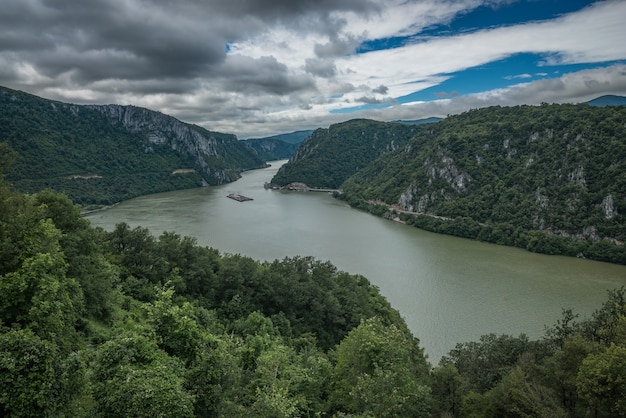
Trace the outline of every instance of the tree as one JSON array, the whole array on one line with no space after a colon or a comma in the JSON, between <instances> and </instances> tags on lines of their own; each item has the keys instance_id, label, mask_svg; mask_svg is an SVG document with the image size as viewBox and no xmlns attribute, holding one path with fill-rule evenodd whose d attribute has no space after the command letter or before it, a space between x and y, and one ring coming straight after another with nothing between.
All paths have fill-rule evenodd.
<instances>
[{"instance_id":1,"label":"tree","mask_svg":"<svg viewBox=\"0 0 626 418\"><path fill-rule=\"evenodd\" d=\"M129 333L108 341L98 348L92 375L94 391L98 412L105 416L164 417L193 417L193 398L184 388L184 368L180 361L169 356L158 348L155 341L139 334Z\"/></svg>"},{"instance_id":2,"label":"tree","mask_svg":"<svg viewBox=\"0 0 626 418\"><path fill-rule=\"evenodd\" d=\"M28 243L25 247L27 258L23 259L18 269L0 277L0 317L8 326L32 329L39 337L52 341L66 353L76 348L77 338L75 327L82 314L83 304L81 288L75 280L66 276L67 267L58 243L59 232L50 221L40 221L26 237Z\"/></svg>"},{"instance_id":3,"label":"tree","mask_svg":"<svg viewBox=\"0 0 626 418\"><path fill-rule=\"evenodd\" d=\"M184 302L181 307L173 303L174 290L170 288L161 291L157 294L157 298L154 303L148 305L148 310L149 322L155 330L157 340L159 347L171 355L179 358L189 364L194 361L202 344L202 334L195 317L195 310L189 302Z\"/></svg>"},{"instance_id":4,"label":"tree","mask_svg":"<svg viewBox=\"0 0 626 418\"><path fill-rule=\"evenodd\" d=\"M506 335L489 334L481 336L479 342L458 343L445 360L453 363L461 375L468 379L474 390L482 393L495 386L516 362L523 353L530 349L531 345L527 337L523 335L517 338Z\"/></svg>"},{"instance_id":5,"label":"tree","mask_svg":"<svg viewBox=\"0 0 626 418\"><path fill-rule=\"evenodd\" d=\"M115 230L108 234L108 242L114 254L118 257L117 261L122 268L122 287L124 292L137 299L144 301L151 301L155 296L154 285L163 285L167 276L167 263L159 254L156 240L146 228L137 227L132 229L125 223L116 224Z\"/></svg>"},{"instance_id":6,"label":"tree","mask_svg":"<svg viewBox=\"0 0 626 418\"><path fill-rule=\"evenodd\" d=\"M524 372L520 366L516 366L490 391L488 392L488 396L492 403L495 412L494 416L501 417L521 418L525 417L564 418L568 415L558 404L557 398L550 389L542 385Z\"/></svg>"},{"instance_id":7,"label":"tree","mask_svg":"<svg viewBox=\"0 0 626 418\"><path fill-rule=\"evenodd\" d=\"M357 328L353 329L337 348L337 363L333 376L333 389L331 400L334 410L358 414L369 413L378 417L398 417L423 416L429 413L431 400L429 388L424 384L428 368L426 361L421 351L414 341L394 325L385 326L379 318L374 317L363 321Z\"/></svg>"},{"instance_id":8,"label":"tree","mask_svg":"<svg viewBox=\"0 0 626 418\"><path fill-rule=\"evenodd\" d=\"M543 365L546 384L553 388L559 399L561 404L568 412L573 417L578 411L580 402L577 390L577 376L580 366L585 358L590 354L598 352L599 345L585 339L579 334L575 334L566 338L563 343L562 348L556 351L551 357L547 358Z\"/></svg>"},{"instance_id":9,"label":"tree","mask_svg":"<svg viewBox=\"0 0 626 418\"><path fill-rule=\"evenodd\" d=\"M577 378L577 386L579 395L588 403L590 413L594 416L610 417L619 416L626 417L626 347L611 343L608 349L601 353L589 355L581 364Z\"/></svg>"},{"instance_id":10,"label":"tree","mask_svg":"<svg viewBox=\"0 0 626 418\"><path fill-rule=\"evenodd\" d=\"M53 343L41 339L29 330L15 330L8 332L0 333L0 415L5 416L25 417L34 416L45 416L55 412L58 407L53 401L56 377L55 364L57 357L57 351Z\"/></svg>"},{"instance_id":11,"label":"tree","mask_svg":"<svg viewBox=\"0 0 626 418\"><path fill-rule=\"evenodd\" d=\"M78 416L78 411L72 408L72 402L79 392L83 391L84 377L84 369L78 355L73 353L63 359L54 343L41 338L28 329L20 330L0 330L0 416L7 417L59 416L64 414Z\"/></svg>"},{"instance_id":12,"label":"tree","mask_svg":"<svg viewBox=\"0 0 626 418\"><path fill-rule=\"evenodd\" d=\"M452 416L458 416L461 410L462 398L469 390L469 383L459 373L455 366L451 363L443 361L440 365L432 370L431 375L431 386L434 403L434 410L440 414L448 413Z\"/></svg>"}]
</instances>

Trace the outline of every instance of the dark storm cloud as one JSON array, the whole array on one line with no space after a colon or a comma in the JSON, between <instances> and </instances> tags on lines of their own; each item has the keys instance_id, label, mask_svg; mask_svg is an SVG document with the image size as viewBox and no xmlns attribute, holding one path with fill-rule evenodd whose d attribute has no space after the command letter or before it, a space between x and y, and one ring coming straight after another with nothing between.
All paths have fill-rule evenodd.
<instances>
[{"instance_id":1,"label":"dark storm cloud","mask_svg":"<svg viewBox=\"0 0 626 418\"><path fill-rule=\"evenodd\" d=\"M372 92L379 94L385 95L388 93L389 89L388 87L384 85L380 85L380 86L372 90Z\"/></svg>"},{"instance_id":2,"label":"dark storm cloud","mask_svg":"<svg viewBox=\"0 0 626 418\"><path fill-rule=\"evenodd\" d=\"M320 77L329 78L337 74L337 70L335 64L331 61L327 60L310 58L306 60L305 67L306 72Z\"/></svg>"},{"instance_id":3,"label":"dark storm cloud","mask_svg":"<svg viewBox=\"0 0 626 418\"><path fill-rule=\"evenodd\" d=\"M159 80L150 84L155 91L172 89L171 84L176 79L204 78L223 75L226 70L234 73L227 86L235 90L260 90L278 94L311 87L311 79L286 74L286 68L274 60L261 59L254 62L256 73L246 70L246 62L226 62L226 43L246 39L276 23L329 34L330 44L319 47L319 56L343 54L355 45L354 39L333 39L345 22L330 16L332 11L350 11L361 14L376 13L381 6L372 1L354 0L246 0L234 1L212 0L91 0L87 1L65 0L3 0L0 16L0 73L2 84L43 84L42 78L63 80L75 87L110 80L128 81ZM317 75L332 76L335 70L333 63L307 62L307 71ZM127 82L126 89L135 87ZM185 83L191 89L195 83Z\"/></svg>"},{"instance_id":4,"label":"dark storm cloud","mask_svg":"<svg viewBox=\"0 0 626 418\"><path fill-rule=\"evenodd\" d=\"M306 76L290 74L288 68L285 64L279 62L273 57L263 57L256 59L246 56L236 55L228 58L224 65L220 70L219 75L224 77L223 82L226 89L230 91L244 92L250 94L260 94L269 93L277 95L282 95L306 89L313 89L315 85L313 79Z\"/></svg>"},{"instance_id":5,"label":"dark storm cloud","mask_svg":"<svg viewBox=\"0 0 626 418\"><path fill-rule=\"evenodd\" d=\"M225 55L224 46L226 33L220 33L194 16L176 14L174 9L158 9L148 3L94 0L87 2L52 0L41 2L17 0L8 0L8 4L3 5L3 19L0 31L0 51L4 54L12 52L16 60L32 65L41 75L53 78L65 73L72 73L75 82L82 83L108 78L139 79L154 77L192 77L200 75L213 65L222 61Z\"/></svg>"},{"instance_id":6,"label":"dark storm cloud","mask_svg":"<svg viewBox=\"0 0 626 418\"><path fill-rule=\"evenodd\" d=\"M264 18L288 18L292 16L312 13L327 14L331 11L352 11L358 13L365 13L374 12L379 10L383 7L378 2L370 0L250 0L230 1L214 0L209 3L219 11L231 14L248 14Z\"/></svg>"}]
</instances>

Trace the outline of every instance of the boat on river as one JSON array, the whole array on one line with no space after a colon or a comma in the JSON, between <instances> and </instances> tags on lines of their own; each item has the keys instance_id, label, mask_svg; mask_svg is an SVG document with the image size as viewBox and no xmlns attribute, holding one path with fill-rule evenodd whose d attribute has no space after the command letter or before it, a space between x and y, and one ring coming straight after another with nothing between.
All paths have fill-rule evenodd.
<instances>
[{"instance_id":1,"label":"boat on river","mask_svg":"<svg viewBox=\"0 0 626 418\"><path fill-rule=\"evenodd\" d=\"M240 202L248 201L252 201L253 199L249 197L245 196L236 193L232 193L227 196L227 197Z\"/></svg>"}]
</instances>

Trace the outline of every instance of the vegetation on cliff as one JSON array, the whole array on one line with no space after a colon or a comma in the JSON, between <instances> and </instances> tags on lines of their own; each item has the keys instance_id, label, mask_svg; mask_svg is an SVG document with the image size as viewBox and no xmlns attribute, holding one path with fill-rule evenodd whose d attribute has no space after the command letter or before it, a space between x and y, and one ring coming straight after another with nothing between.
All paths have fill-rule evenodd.
<instances>
[{"instance_id":1,"label":"vegetation on cliff","mask_svg":"<svg viewBox=\"0 0 626 418\"><path fill-rule=\"evenodd\" d=\"M337 189L348 178L385 153L404 146L419 128L415 126L398 123L388 123L369 120L354 120L333 125L326 129L319 129L314 131L311 136L301 143L291 157L288 164L283 165L271 182L283 186L293 182L301 182L310 187Z\"/></svg>"},{"instance_id":2,"label":"vegetation on cliff","mask_svg":"<svg viewBox=\"0 0 626 418\"><path fill-rule=\"evenodd\" d=\"M578 256L626 264L626 150L626 107L595 107L588 105L545 105L539 106L493 107L469 111L435 123L408 128L379 122L358 120L332 126L327 130L318 130L298 148L290 160L272 180L279 184L300 181L310 186L340 188L345 192L341 196L351 204L428 230L525 248L538 252Z\"/></svg>"},{"instance_id":3,"label":"vegetation on cliff","mask_svg":"<svg viewBox=\"0 0 626 418\"><path fill-rule=\"evenodd\" d=\"M289 159L300 143L311 135L313 131L311 130L304 130L284 134L280 134L268 137L260 138L250 138L243 141L244 144L257 152L265 161L269 161Z\"/></svg>"},{"instance_id":4,"label":"vegetation on cliff","mask_svg":"<svg viewBox=\"0 0 626 418\"><path fill-rule=\"evenodd\" d=\"M544 105L540 106L497 107L475 110L451 117L420 132L404 148L383 156L342 184L347 199L358 205L366 205L367 201L380 201L404 211L434 215L452 219L448 221L430 216L406 216L407 222L431 230L504 244L514 245L545 253L575 255L626 264L626 251L623 243L626 239L626 107L594 107L586 105Z\"/></svg>"},{"instance_id":5,"label":"vegetation on cliff","mask_svg":"<svg viewBox=\"0 0 626 418\"><path fill-rule=\"evenodd\" d=\"M167 115L136 107L111 105L97 106L79 106L44 99L24 93L0 87L0 142L6 142L15 152L14 164L6 175L20 191L33 193L48 187L67 194L78 204L109 204L140 195L183 188L198 187L204 184L220 184L236 180L244 170L262 167L266 164L255 152L246 147L232 135L208 131L200 127L183 123Z\"/></svg>"}]
</instances>

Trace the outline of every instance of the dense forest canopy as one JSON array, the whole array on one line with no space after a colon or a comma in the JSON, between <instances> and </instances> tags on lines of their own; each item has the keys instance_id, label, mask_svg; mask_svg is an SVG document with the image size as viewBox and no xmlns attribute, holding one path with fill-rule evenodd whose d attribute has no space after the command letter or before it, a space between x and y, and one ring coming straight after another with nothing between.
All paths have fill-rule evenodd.
<instances>
[{"instance_id":1,"label":"dense forest canopy","mask_svg":"<svg viewBox=\"0 0 626 418\"><path fill-rule=\"evenodd\" d=\"M436 123L414 127L410 139L388 149L372 146L366 139L376 138L382 144L389 144L399 136L371 121L354 121L332 126L326 131L316 132L296 150L292 158L275 177L274 183L301 181L316 187L342 188L341 197L352 205L432 231L526 248L532 251L583 257L626 264L626 107L595 107L588 105L544 105L540 106L494 107L472 110Z\"/></svg>"},{"instance_id":2,"label":"dense forest canopy","mask_svg":"<svg viewBox=\"0 0 626 418\"><path fill-rule=\"evenodd\" d=\"M418 128L416 126L399 123L388 123L369 120L354 120L343 123L332 125L327 129L318 129L299 145L287 164L282 166L271 182L282 186L294 182L301 182L311 187L336 189L349 177L383 154L401 147L412 137Z\"/></svg>"},{"instance_id":3,"label":"dense forest canopy","mask_svg":"<svg viewBox=\"0 0 626 418\"><path fill-rule=\"evenodd\" d=\"M230 182L239 178L242 171L265 166L264 160L255 152L239 141L234 135L212 132L198 126L186 124L161 113L131 106L81 106L47 100L21 92L0 87L0 142L6 142L15 152L15 162L6 175L20 191L32 193L48 188L67 193L78 204L111 204L144 194Z\"/></svg>"},{"instance_id":4,"label":"dense forest canopy","mask_svg":"<svg viewBox=\"0 0 626 418\"><path fill-rule=\"evenodd\" d=\"M580 319L568 309L540 340L532 341L524 336L486 335L476 342L460 343L434 368L400 316L365 277L338 271L332 264L303 256L262 263L241 255L220 254L218 250L197 245L194 239L167 232L156 238L147 229L120 224L111 232L92 228L67 196L47 190L31 195L21 194L0 178L0 415L10 417L54 416L213 417L543 417L626 416L624 399L626 368L626 290L609 291L608 300L590 318ZM0 156L7 156L6 147L0 146ZM9 158L0 158L3 171Z\"/></svg>"}]
</instances>

